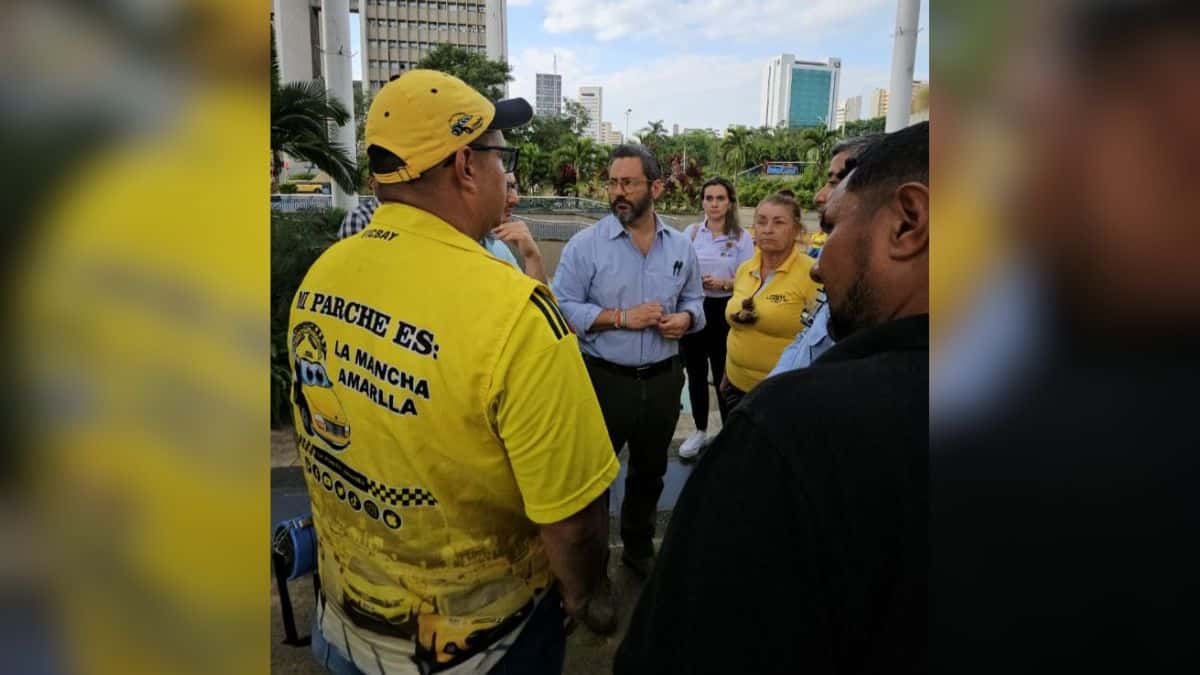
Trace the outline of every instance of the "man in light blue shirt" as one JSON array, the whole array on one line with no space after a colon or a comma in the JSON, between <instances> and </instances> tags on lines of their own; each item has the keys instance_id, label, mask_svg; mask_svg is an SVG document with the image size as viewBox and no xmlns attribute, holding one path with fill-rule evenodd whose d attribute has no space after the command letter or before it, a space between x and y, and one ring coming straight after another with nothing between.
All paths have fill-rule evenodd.
<instances>
[{"instance_id":1,"label":"man in light blue shirt","mask_svg":"<svg viewBox=\"0 0 1200 675\"><path fill-rule=\"evenodd\" d=\"M652 203L663 191L662 173L655 158L641 145L622 145L614 149L609 172L609 200L613 214L575 235L563 250L552 287L562 310L577 335L615 452L628 443L630 450L625 496L621 511L622 561L640 575L647 576L652 568L656 510L667 466L667 453L678 419L684 377L679 355L679 338L704 328L703 289L698 261L690 240L656 216Z\"/></svg>"},{"instance_id":2,"label":"man in light blue shirt","mask_svg":"<svg viewBox=\"0 0 1200 675\"><path fill-rule=\"evenodd\" d=\"M802 318L803 327L794 340L783 352L768 377L793 370L807 367L835 343L828 332L829 311L823 287L818 294L816 307L807 308ZM827 183L814 195L814 203L818 211L822 210L834 189L854 167L856 158L875 142L882 138L882 133L845 139L833 147L828 173ZM809 250L812 257L819 257L819 249Z\"/></svg>"}]
</instances>

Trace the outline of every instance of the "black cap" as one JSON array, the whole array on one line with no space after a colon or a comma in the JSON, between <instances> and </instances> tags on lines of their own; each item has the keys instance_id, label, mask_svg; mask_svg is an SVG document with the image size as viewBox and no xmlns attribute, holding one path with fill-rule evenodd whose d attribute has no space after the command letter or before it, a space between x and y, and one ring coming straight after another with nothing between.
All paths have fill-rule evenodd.
<instances>
[{"instance_id":1,"label":"black cap","mask_svg":"<svg viewBox=\"0 0 1200 675\"><path fill-rule=\"evenodd\" d=\"M506 130L522 126L530 122L533 116L533 110L528 101L522 98L515 98L502 100L495 102L495 115L491 123L488 127L489 130Z\"/></svg>"}]
</instances>

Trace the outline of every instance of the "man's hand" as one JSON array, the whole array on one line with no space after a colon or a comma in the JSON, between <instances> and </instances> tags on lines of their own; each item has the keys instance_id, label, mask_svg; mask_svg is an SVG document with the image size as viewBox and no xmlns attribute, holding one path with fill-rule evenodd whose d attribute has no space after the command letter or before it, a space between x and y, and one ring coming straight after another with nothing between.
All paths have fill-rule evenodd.
<instances>
[{"instance_id":1,"label":"man's hand","mask_svg":"<svg viewBox=\"0 0 1200 675\"><path fill-rule=\"evenodd\" d=\"M659 320L657 326L660 333L666 339L678 340L684 335L691 326L692 320L692 315L686 311L662 316Z\"/></svg>"},{"instance_id":2,"label":"man's hand","mask_svg":"<svg viewBox=\"0 0 1200 675\"><path fill-rule=\"evenodd\" d=\"M492 236L503 242L515 244L522 257L527 259L532 257L541 258L540 250L533 238L526 223L520 220L513 220L502 224L491 231Z\"/></svg>"},{"instance_id":3,"label":"man's hand","mask_svg":"<svg viewBox=\"0 0 1200 675\"><path fill-rule=\"evenodd\" d=\"M702 285L705 290L726 290L726 284L730 283L732 280L705 274L707 275L702 275Z\"/></svg>"},{"instance_id":4,"label":"man's hand","mask_svg":"<svg viewBox=\"0 0 1200 675\"><path fill-rule=\"evenodd\" d=\"M622 328L627 328L631 330L640 330L659 325L660 321L663 316L662 305L658 302L651 302L642 304L626 310L625 323L622 324Z\"/></svg>"}]
</instances>

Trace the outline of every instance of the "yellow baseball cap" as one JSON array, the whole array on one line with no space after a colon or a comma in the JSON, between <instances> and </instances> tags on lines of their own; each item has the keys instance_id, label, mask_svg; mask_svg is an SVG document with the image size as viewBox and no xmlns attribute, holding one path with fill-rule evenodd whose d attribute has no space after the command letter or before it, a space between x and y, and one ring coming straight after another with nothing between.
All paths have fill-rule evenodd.
<instances>
[{"instance_id":1,"label":"yellow baseball cap","mask_svg":"<svg viewBox=\"0 0 1200 675\"><path fill-rule=\"evenodd\" d=\"M373 100L366 118L365 139L367 146L379 146L400 158L403 163L399 170L387 173L374 173L376 180L381 183L398 183L413 180L489 130L511 129L528 123L533 115L532 107L524 98L508 99L493 103L460 79L439 71L423 69L408 72L384 85Z\"/></svg>"}]
</instances>

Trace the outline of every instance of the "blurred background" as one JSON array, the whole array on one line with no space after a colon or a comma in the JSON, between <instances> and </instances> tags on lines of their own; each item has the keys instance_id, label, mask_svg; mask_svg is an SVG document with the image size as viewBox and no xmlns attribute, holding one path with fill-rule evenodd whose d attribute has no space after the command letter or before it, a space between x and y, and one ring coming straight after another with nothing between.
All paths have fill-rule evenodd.
<instances>
[{"instance_id":1,"label":"blurred background","mask_svg":"<svg viewBox=\"0 0 1200 675\"><path fill-rule=\"evenodd\" d=\"M5 302L3 420L8 431L0 466L0 644L8 671L26 673L263 673L269 669L268 464L264 455L269 415L269 4L265 0L47 1L9 4L0 35L0 144L5 156L0 184L9 213L3 273ZM1122 668L1139 672L1193 661L1197 509L1196 347L1200 342L1200 230L1194 160L1200 148L1200 4L1191 0L1049 0L1013 2L935 0L931 4L935 201L939 230L932 261L931 650L936 671Z\"/></svg>"},{"instance_id":2,"label":"blurred background","mask_svg":"<svg viewBox=\"0 0 1200 675\"><path fill-rule=\"evenodd\" d=\"M223 673L267 671L269 637L267 601L268 467L263 457L268 401L268 109L269 3L257 0L128 0L100 3L49 0L8 4L0 35L4 92L0 99L0 144L5 156L0 184L9 213L3 270L6 374L4 421L8 431L0 474L0 646L8 673Z\"/></svg>"},{"instance_id":3,"label":"blurred background","mask_svg":"<svg viewBox=\"0 0 1200 675\"><path fill-rule=\"evenodd\" d=\"M1194 418L1200 325L1200 195L1194 163L1200 147L1200 4L1191 0L1046 0L1006 3L937 0L932 4L933 164L938 235L932 255L931 458L931 656L938 672L978 672L1195 669L1197 657L1190 634L1197 599L1195 538L1200 528L1196 483L1200 437Z\"/></svg>"}]
</instances>

